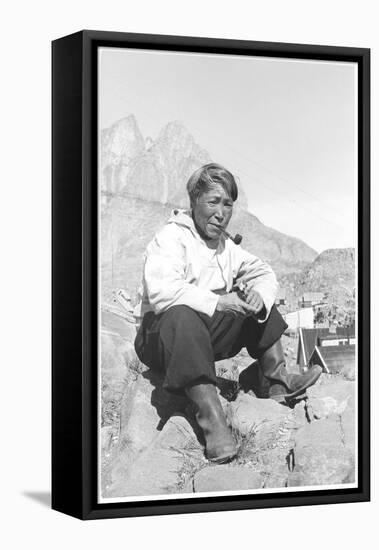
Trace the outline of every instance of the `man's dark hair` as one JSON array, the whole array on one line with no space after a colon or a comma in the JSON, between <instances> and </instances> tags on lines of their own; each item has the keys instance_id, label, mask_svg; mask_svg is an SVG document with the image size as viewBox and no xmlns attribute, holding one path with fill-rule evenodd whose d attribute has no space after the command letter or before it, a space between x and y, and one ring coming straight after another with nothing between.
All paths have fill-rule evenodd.
<instances>
[{"instance_id":1,"label":"man's dark hair","mask_svg":"<svg viewBox=\"0 0 379 550\"><path fill-rule=\"evenodd\" d=\"M238 188L234 176L225 168L222 165L214 163L209 163L199 168L192 174L187 183L187 191L189 195L191 205L195 204L201 195L209 191L217 184L221 185L225 191L231 198L233 202L237 200L238 196Z\"/></svg>"}]
</instances>

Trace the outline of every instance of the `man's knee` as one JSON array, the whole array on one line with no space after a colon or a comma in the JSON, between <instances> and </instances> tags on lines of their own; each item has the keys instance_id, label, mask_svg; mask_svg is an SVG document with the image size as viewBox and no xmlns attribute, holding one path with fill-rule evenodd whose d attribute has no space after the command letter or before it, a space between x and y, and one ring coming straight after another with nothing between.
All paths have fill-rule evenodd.
<instances>
[{"instance_id":1,"label":"man's knee","mask_svg":"<svg viewBox=\"0 0 379 550\"><path fill-rule=\"evenodd\" d=\"M170 308L162 314L161 329L166 330L175 330L175 332L182 331L190 331L205 330L206 328L201 318L195 310L185 305L178 305Z\"/></svg>"},{"instance_id":2,"label":"man's knee","mask_svg":"<svg viewBox=\"0 0 379 550\"><path fill-rule=\"evenodd\" d=\"M245 345L251 357L256 358L260 357L264 351L265 351L276 343L280 341L281 336L288 326L283 317L274 304L267 319L264 323L258 323L253 319L251 319L246 327L245 339L246 341Z\"/></svg>"},{"instance_id":3,"label":"man's knee","mask_svg":"<svg viewBox=\"0 0 379 550\"><path fill-rule=\"evenodd\" d=\"M189 322L193 323L201 320L196 311L189 307L185 305L177 305L172 307L162 314L162 323L166 324L171 323L176 323L185 324Z\"/></svg>"}]
</instances>

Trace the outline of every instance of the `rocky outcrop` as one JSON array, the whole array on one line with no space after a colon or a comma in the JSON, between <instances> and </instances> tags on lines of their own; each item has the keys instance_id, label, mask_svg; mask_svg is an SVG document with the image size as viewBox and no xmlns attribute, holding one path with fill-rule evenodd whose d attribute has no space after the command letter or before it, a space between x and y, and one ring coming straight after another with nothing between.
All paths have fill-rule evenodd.
<instances>
[{"instance_id":1,"label":"rocky outcrop","mask_svg":"<svg viewBox=\"0 0 379 550\"><path fill-rule=\"evenodd\" d=\"M307 393L308 397L306 404L308 417L312 420L326 419L331 415L341 415L348 410L355 410L355 392L356 386L354 382L350 381L345 381L343 378L323 373L318 384L308 389Z\"/></svg>"},{"instance_id":2,"label":"rocky outcrop","mask_svg":"<svg viewBox=\"0 0 379 550\"><path fill-rule=\"evenodd\" d=\"M180 473L184 466L184 461L189 459L191 463L206 463L201 447L197 441L193 430L188 421L182 416L174 415L169 419L160 432L156 432L155 437L151 438L151 434L145 434L146 440L150 443L126 469L117 468L112 471L112 483L107 487L106 496L113 497L177 493L181 491L181 485Z\"/></svg>"},{"instance_id":3,"label":"rocky outcrop","mask_svg":"<svg viewBox=\"0 0 379 550\"><path fill-rule=\"evenodd\" d=\"M264 477L259 473L247 467L241 466L218 465L201 469L195 475L193 479L193 492L234 491L260 489L264 484Z\"/></svg>"},{"instance_id":4,"label":"rocky outcrop","mask_svg":"<svg viewBox=\"0 0 379 550\"><path fill-rule=\"evenodd\" d=\"M308 389L306 399L286 406L269 399L258 399L251 390L244 392L238 383L240 370L253 369L256 364L243 352L231 360L226 360L217 364L220 399L238 446L238 456L229 464L219 466L209 463L204 456L203 440L195 422L192 407L186 398L169 395L163 390L160 376L149 371L136 357L132 345L134 326L126 320L108 312L103 318L102 331L102 426L101 430L102 496L106 498L227 491L262 490L317 486L342 485L355 482L356 435L355 424L355 381L347 381L340 376L322 375L316 385Z\"/></svg>"},{"instance_id":5,"label":"rocky outcrop","mask_svg":"<svg viewBox=\"0 0 379 550\"><path fill-rule=\"evenodd\" d=\"M344 442L344 436L339 415L333 415L328 418L320 420L302 428L295 436L293 453L294 459L294 467L288 478L288 487L301 486L337 485L355 482L354 456Z\"/></svg>"},{"instance_id":6,"label":"rocky outcrop","mask_svg":"<svg viewBox=\"0 0 379 550\"><path fill-rule=\"evenodd\" d=\"M289 268L287 273L279 272L279 281L281 288L286 290L287 311L298 309L298 302L305 293L312 292L320 292L324 294L324 301L329 307L322 309L324 315L344 324L350 324L355 317L355 291L356 287L355 272L355 250L351 248L327 249L315 258L309 259L309 263L300 270L295 270L291 273Z\"/></svg>"},{"instance_id":7,"label":"rocky outcrop","mask_svg":"<svg viewBox=\"0 0 379 550\"><path fill-rule=\"evenodd\" d=\"M355 284L355 252L354 248L344 248L342 249L329 249L324 251L308 266L301 272L300 283L303 288L304 292L321 291L329 292L337 286L352 294Z\"/></svg>"}]
</instances>

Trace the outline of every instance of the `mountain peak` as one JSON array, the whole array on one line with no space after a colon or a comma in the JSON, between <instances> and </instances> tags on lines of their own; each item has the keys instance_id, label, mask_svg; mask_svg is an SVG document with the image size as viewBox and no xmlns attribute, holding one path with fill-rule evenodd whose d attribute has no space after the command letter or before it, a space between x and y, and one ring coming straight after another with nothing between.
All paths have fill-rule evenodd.
<instances>
[{"instance_id":1,"label":"mountain peak","mask_svg":"<svg viewBox=\"0 0 379 550\"><path fill-rule=\"evenodd\" d=\"M110 129L132 128L138 132L140 132L136 118L134 114L130 114L127 116L122 118L115 122L111 125Z\"/></svg>"},{"instance_id":2,"label":"mountain peak","mask_svg":"<svg viewBox=\"0 0 379 550\"><path fill-rule=\"evenodd\" d=\"M178 120L175 120L168 122L161 130L159 134L158 139L162 136L169 136L175 134L179 134L192 137L192 136L187 128L182 121Z\"/></svg>"},{"instance_id":3,"label":"mountain peak","mask_svg":"<svg viewBox=\"0 0 379 550\"><path fill-rule=\"evenodd\" d=\"M192 135L181 121L176 120L168 123L161 129L155 142L155 146L160 149L171 155L174 151L178 152L181 156L191 156L189 155L197 156L201 148L196 144Z\"/></svg>"}]
</instances>

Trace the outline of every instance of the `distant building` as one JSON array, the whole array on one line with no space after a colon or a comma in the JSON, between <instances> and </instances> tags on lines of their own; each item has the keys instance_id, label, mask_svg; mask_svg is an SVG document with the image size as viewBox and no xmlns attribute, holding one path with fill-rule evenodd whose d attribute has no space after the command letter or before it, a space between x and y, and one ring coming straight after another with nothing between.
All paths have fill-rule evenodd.
<instances>
[{"instance_id":1,"label":"distant building","mask_svg":"<svg viewBox=\"0 0 379 550\"><path fill-rule=\"evenodd\" d=\"M275 304L278 306L282 305L286 305L287 302L286 297L286 289L284 289L280 288L278 292L277 297L275 301Z\"/></svg>"},{"instance_id":2,"label":"distant building","mask_svg":"<svg viewBox=\"0 0 379 550\"><path fill-rule=\"evenodd\" d=\"M316 347L322 350L322 358L328 354L327 349L340 348L343 354L346 347L345 353L350 353L348 348L355 347L356 340L355 331L355 325L348 327L336 327L336 333L331 333L328 328L299 328L299 338L297 358L297 363L301 369L306 369L308 365Z\"/></svg>"},{"instance_id":3,"label":"distant building","mask_svg":"<svg viewBox=\"0 0 379 550\"><path fill-rule=\"evenodd\" d=\"M320 346L324 347L328 347L342 345L348 345L350 342L350 339L348 335L343 335L335 333L330 333L324 336L319 336L318 341ZM355 338L354 336L354 341L350 343L354 344L355 344Z\"/></svg>"},{"instance_id":4,"label":"distant building","mask_svg":"<svg viewBox=\"0 0 379 550\"><path fill-rule=\"evenodd\" d=\"M310 366L316 364L322 366L324 372L331 374L337 374L353 368L355 365L355 345L347 345L315 346L314 350L310 358L309 363Z\"/></svg>"},{"instance_id":5,"label":"distant building","mask_svg":"<svg viewBox=\"0 0 379 550\"><path fill-rule=\"evenodd\" d=\"M307 292L309 293L304 293L298 303L298 304L300 308L315 307L324 304L325 296L325 294L321 292Z\"/></svg>"}]
</instances>

